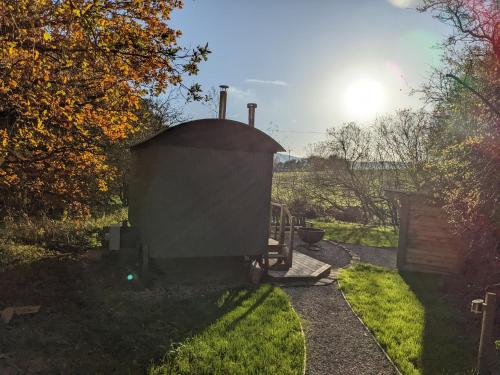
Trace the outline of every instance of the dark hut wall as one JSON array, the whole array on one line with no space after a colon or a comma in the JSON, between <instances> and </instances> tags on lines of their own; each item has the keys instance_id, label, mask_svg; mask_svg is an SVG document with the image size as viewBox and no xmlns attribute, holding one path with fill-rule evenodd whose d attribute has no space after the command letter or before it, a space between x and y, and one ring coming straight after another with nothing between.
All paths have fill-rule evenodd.
<instances>
[{"instance_id":1,"label":"dark hut wall","mask_svg":"<svg viewBox=\"0 0 500 375\"><path fill-rule=\"evenodd\" d=\"M457 237L448 221L444 210L429 203L425 196L414 194L407 194L401 198L402 209L401 214L400 239L398 257L398 265L400 269L413 271L448 274L458 273L462 270L464 259L464 247Z\"/></svg>"},{"instance_id":2,"label":"dark hut wall","mask_svg":"<svg viewBox=\"0 0 500 375\"><path fill-rule=\"evenodd\" d=\"M233 151L163 145L159 142L151 142L147 146L135 149L132 153L130 192L130 223L136 228L142 243L147 245L153 258L232 256L263 254L267 246L268 224L272 178L272 153Z\"/></svg>"}]
</instances>

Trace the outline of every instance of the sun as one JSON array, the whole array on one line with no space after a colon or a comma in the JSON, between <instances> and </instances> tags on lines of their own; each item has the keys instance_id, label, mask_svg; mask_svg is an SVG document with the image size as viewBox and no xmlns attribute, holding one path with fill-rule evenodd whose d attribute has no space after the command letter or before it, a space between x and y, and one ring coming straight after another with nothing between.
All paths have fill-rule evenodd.
<instances>
[{"instance_id":1,"label":"sun","mask_svg":"<svg viewBox=\"0 0 500 375\"><path fill-rule=\"evenodd\" d=\"M344 106L347 113L354 120L367 120L383 110L385 102L385 95L383 86L379 81L367 78L363 78L353 82L347 87L344 93Z\"/></svg>"}]
</instances>

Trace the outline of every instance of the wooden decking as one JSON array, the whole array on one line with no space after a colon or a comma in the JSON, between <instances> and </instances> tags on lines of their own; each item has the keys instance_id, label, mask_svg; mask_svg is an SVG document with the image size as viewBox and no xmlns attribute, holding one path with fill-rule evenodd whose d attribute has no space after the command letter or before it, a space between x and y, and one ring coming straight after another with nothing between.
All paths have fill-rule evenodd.
<instances>
[{"instance_id":1,"label":"wooden decking","mask_svg":"<svg viewBox=\"0 0 500 375\"><path fill-rule=\"evenodd\" d=\"M268 276L272 279L282 279L280 280L288 279L316 279L327 276L331 269L330 265L315 259L300 252L294 250L293 257L293 262L292 267L287 270L273 269L272 265L268 272Z\"/></svg>"}]
</instances>

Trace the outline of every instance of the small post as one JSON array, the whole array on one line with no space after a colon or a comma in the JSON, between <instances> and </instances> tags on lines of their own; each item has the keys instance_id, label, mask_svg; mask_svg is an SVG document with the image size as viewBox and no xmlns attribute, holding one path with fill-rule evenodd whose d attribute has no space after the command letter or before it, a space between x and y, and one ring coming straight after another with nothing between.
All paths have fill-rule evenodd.
<instances>
[{"instance_id":1,"label":"small post","mask_svg":"<svg viewBox=\"0 0 500 375\"><path fill-rule=\"evenodd\" d=\"M485 300L483 304L483 311L481 333L479 348L477 365L480 375L487 375L493 373L489 371L492 369L495 354L495 344L493 338L493 333L496 304L496 293L487 292Z\"/></svg>"}]
</instances>

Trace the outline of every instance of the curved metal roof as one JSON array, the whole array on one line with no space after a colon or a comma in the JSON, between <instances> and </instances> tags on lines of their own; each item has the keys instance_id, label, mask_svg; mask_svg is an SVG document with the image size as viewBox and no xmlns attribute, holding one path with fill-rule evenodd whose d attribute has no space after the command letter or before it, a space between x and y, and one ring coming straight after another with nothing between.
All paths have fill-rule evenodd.
<instances>
[{"instance_id":1,"label":"curved metal roof","mask_svg":"<svg viewBox=\"0 0 500 375\"><path fill-rule=\"evenodd\" d=\"M234 151L267 152L272 153L285 151L285 149L271 137L260 130L243 123L236 121L224 119L201 119L183 123L173 127L167 128L148 138L131 146L131 149L141 148L157 142L163 145L168 145L200 148L217 149Z\"/></svg>"}]
</instances>

